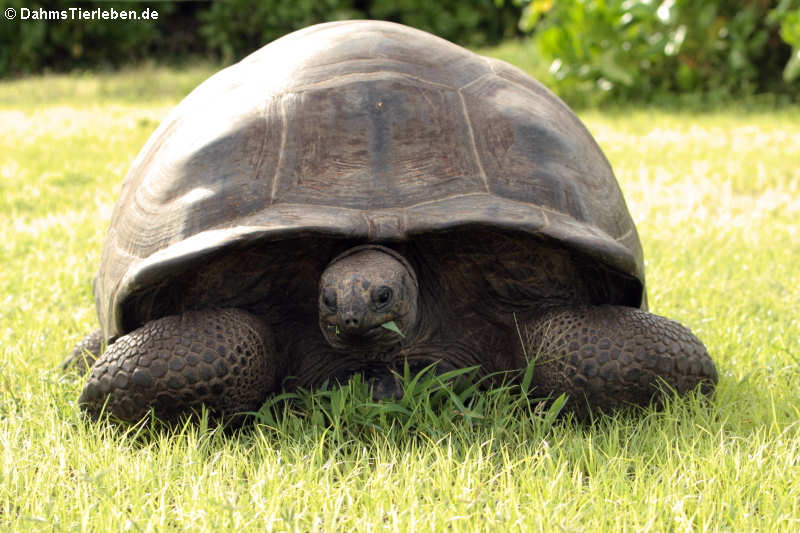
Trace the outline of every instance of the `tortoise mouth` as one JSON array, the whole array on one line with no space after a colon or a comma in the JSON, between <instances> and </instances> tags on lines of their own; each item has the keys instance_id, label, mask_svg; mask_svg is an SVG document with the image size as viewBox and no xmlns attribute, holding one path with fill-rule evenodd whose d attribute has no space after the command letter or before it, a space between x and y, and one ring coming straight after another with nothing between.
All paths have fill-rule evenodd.
<instances>
[{"instance_id":1,"label":"tortoise mouth","mask_svg":"<svg viewBox=\"0 0 800 533\"><path fill-rule=\"evenodd\" d=\"M334 324L328 324L326 327L327 336L330 344L336 348L360 351L367 351L396 345L401 342L402 337L380 325L366 328L348 330L340 327Z\"/></svg>"}]
</instances>

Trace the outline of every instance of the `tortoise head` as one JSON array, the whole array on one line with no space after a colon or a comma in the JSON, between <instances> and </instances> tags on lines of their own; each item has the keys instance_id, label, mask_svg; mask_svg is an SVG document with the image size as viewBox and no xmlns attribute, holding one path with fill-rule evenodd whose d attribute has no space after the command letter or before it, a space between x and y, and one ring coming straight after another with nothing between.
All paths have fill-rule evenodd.
<instances>
[{"instance_id":1,"label":"tortoise head","mask_svg":"<svg viewBox=\"0 0 800 533\"><path fill-rule=\"evenodd\" d=\"M390 347L398 345L410 331L416 329L419 288L415 271L405 258L393 250L377 245L367 245L353 248L339 255L330 262L321 276L319 288L319 324L325 339L334 348L365 352L381 353Z\"/></svg>"}]
</instances>

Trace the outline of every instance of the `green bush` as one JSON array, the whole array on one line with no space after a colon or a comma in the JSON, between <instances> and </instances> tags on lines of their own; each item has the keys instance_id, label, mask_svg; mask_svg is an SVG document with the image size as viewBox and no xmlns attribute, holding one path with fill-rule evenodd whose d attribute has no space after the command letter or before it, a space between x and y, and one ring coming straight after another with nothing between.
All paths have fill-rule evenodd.
<instances>
[{"instance_id":1,"label":"green bush","mask_svg":"<svg viewBox=\"0 0 800 533\"><path fill-rule=\"evenodd\" d=\"M421 29L462 45L473 46L481 46L498 43L502 39L516 34L515 25L521 11L510 3L506 4L489 0L373 0L369 3L368 14L370 18L394 21Z\"/></svg>"},{"instance_id":2,"label":"green bush","mask_svg":"<svg viewBox=\"0 0 800 533\"><path fill-rule=\"evenodd\" d=\"M170 2L160 2L147 4L126 2L76 2L69 0L44 0L32 3L25 0L1 0L0 13L12 7L18 15L14 20L3 19L0 25L0 75L24 73L38 71L47 66L55 66L61 69L79 67L116 66L145 57L150 53L158 35L159 24L174 6ZM72 20L68 15L69 8L77 8L90 11L98 7L119 12L129 10L158 9L160 20L113 21L101 20ZM40 8L53 17L59 17L66 20L34 18L40 16ZM30 10L28 19L23 19L23 8Z\"/></svg>"},{"instance_id":3,"label":"green bush","mask_svg":"<svg viewBox=\"0 0 800 533\"><path fill-rule=\"evenodd\" d=\"M318 22L356 18L389 20L420 28L462 45L483 47L517 34L517 24L533 34L538 53L551 65L549 84L570 103L578 105L613 100L661 101L682 94L709 96L723 100L763 92L788 93L796 98L800 81L800 0L558 0L273 0L213 0L209 2L120 2L45 0L30 4L27 0L0 0L0 9L63 11L73 6L81 9L158 10L158 19L132 22L96 20L0 20L0 76L78 68L115 67L144 59L155 59L161 62L182 59L189 54L230 62L287 33Z\"/></svg>"},{"instance_id":4,"label":"green bush","mask_svg":"<svg viewBox=\"0 0 800 533\"><path fill-rule=\"evenodd\" d=\"M209 8L198 15L202 25L200 31L205 40L208 50L227 62L240 58L256 50L265 44L290 32L320 22L356 18L363 18L364 14L353 6L354 2L350 0L293 0L289 2L277 0L260 2L249 0L228 0L212 2Z\"/></svg>"},{"instance_id":5,"label":"green bush","mask_svg":"<svg viewBox=\"0 0 800 533\"><path fill-rule=\"evenodd\" d=\"M200 14L201 32L210 51L228 61L236 59L287 33L319 22L360 18L387 20L401 23L427 31L463 45L481 45L498 42L510 33L514 33L520 10L510 5L498 6L491 0L445 0L434 2L427 0L299 0L288 2L277 0L255 3L250 0L213 1L209 9Z\"/></svg>"},{"instance_id":6,"label":"green bush","mask_svg":"<svg viewBox=\"0 0 800 533\"><path fill-rule=\"evenodd\" d=\"M792 47L791 57L787 62L783 72L783 77L785 81L790 82L800 78L800 0L781 0L778 6L770 14L772 22L780 24L780 35L782 39Z\"/></svg>"},{"instance_id":7,"label":"green bush","mask_svg":"<svg viewBox=\"0 0 800 533\"><path fill-rule=\"evenodd\" d=\"M25 0L0 0L0 10L6 8L59 11L73 7L84 9L156 9L160 15L157 21L113 22L106 21L4 20L0 21L0 76L34 72L45 69L66 70L77 67L116 66L146 58L153 58L163 62L182 58L190 54L211 57L227 62L237 60L273 40L294 30L324 21L360 18L391 20L426 30L463 45L493 44L516 32L520 8L494 0L359 0L213 0L209 2L115 2L87 1L76 4L70 0L42 0L32 5Z\"/></svg>"},{"instance_id":8,"label":"green bush","mask_svg":"<svg viewBox=\"0 0 800 533\"><path fill-rule=\"evenodd\" d=\"M523 28L533 33L539 52L552 59L550 71L554 78L556 90L573 103L594 103L608 99L653 101L674 93L703 94L727 98L750 95L762 91L787 89L780 74L789 58L790 48L780 39L770 3L759 0L700 2L693 0L569 0L557 2L550 0L534 0L526 4L521 23ZM787 12L796 0L782 1ZM793 18L789 14L784 19L788 28Z\"/></svg>"}]
</instances>

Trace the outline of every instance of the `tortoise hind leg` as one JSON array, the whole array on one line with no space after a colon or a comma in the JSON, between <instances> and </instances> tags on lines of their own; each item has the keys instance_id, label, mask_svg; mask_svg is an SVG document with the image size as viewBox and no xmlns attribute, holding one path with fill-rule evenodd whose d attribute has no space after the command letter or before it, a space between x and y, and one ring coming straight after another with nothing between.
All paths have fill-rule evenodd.
<instances>
[{"instance_id":1,"label":"tortoise hind leg","mask_svg":"<svg viewBox=\"0 0 800 533\"><path fill-rule=\"evenodd\" d=\"M74 371L81 375L86 374L100 355L103 353L104 344L103 331L99 329L86 336L79 342L75 346L72 351L62 364L62 370L69 371Z\"/></svg>"},{"instance_id":2,"label":"tortoise hind leg","mask_svg":"<svg viewBox=\"0 0 800 533\"><path fill-rule=\"evenodd\" d=\"M535 394L556 395L567 393L570 398L568 405L579 414L586 414L587 408L608 411L630 404L645 405L658 398L664 384L682 394L699 386L702 392L710 395L717 381L716 369L703 344L688 329L676 322L638 309L616 306L604 305L560 308L548 311L536 320L525 325L526 349L528 357L534 358L533 383L536 388Z\"/></svg>"},{"instance_id":3,"label":"tortoise hind leg","mask_svg":"<svg viewBox=\"0 0 800 533\"><path fill-rule=\"evenodd\" d=\"M156 417L166 421L173 421L198 410L203 403L216 416L227 418L239 413L258 409L266 397L275 387L277 379L276 362L271 334L262 320L237 308L216 310L192 311L155 320L116 340L95 363L78 403L91 417L96 418L104 410L122 420L136 422L153 408Z\"/></svg>"}]
</instances>

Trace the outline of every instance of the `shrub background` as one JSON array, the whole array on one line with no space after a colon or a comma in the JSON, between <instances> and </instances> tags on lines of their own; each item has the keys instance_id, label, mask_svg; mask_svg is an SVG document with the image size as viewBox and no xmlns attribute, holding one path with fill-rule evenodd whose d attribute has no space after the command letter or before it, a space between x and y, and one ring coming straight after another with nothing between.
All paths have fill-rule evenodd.
<instances>
[{"instance_id":1,"label":"shrub background","mask_svg":"<svg viewBox=\"0 0 800 533\"><path fill-rule=\"evenodd\" d=\"M133 61L148 59L169 62L195 56L227 62L235 61L280 36L309 25L326 21L361 18L390 20L417 27L463 45L478 46L496 43L505 38L516 35L521 6L489 0L294 0L290 2L279 0L231 0L204 2L109 2L88 1L76 3L72 0L43 0L36 2L21 0L0 0L0 12L11 6L19 12L20 8L62 10L73 7L89 10L97 8L140 11L148 7L159 12L158 21L113 22L103 21L53 21L0 19L0 76L8 77L48 70L67 70L77 68L117 67Z\"/></svg>"},{"instance_id":2,"label":"shrub background","mask_svg":"<svg viewBox=\"0 0 800 533\"><path fill-rule=\"evenodd\" d=\"M702 2L695 0L572 0L558 2L551 0L526 1L520 25L533 34L536 48L542 56L552 61L550 71L556 91L571 100L595 102L609 99L656 101L675 94L703 94L719 99L769 92L796 96L798 84L793 83L800 75L800 0L721 0Z\"/></svg>"},{"instance_id":3,"label":"shrub background","mask_svg":"<svg viewBox=\"0 0 800 533\"><path fill-rule=\"evenodd\" d=\"M0 13L8 7L53 10L77 7L84 9L156 9L160 15L157 21L55 21L3 19L0 25L0 77L13 77L33 73L82 69L110 69L145 60L168 64L196 57L220 63L231 63L286 33L318 22L357 18L390 20L417 27L467 47L493 46L507 39L528 35L525 48L550 68L543 81L573 105L609 102L671 102L677 94L680 101L723 101L764 93L778 96L780 100L800 101L800 0L449 0L302 0L286 1L218 0L207 2L75 2L71 0L44 0L32 3L21 0L0 0Z\"/></svg>"}]
</instances>

